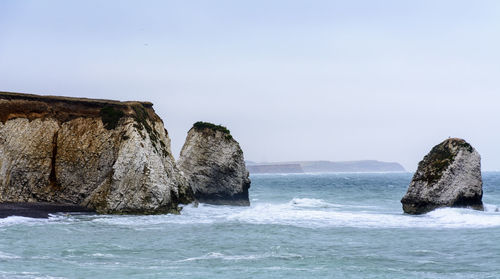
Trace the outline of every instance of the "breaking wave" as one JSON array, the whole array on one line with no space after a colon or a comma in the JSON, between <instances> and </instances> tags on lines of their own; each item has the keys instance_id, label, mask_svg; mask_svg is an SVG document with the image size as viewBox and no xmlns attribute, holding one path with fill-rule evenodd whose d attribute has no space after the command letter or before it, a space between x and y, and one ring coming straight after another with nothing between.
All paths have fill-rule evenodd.
<instances>
[{"instance_id":1,"label":"breaking wave","mask_svg":"<svg viewBox=\"0 0 500 279\"><path fill-rule=\"evenodd\" d=\"M385 211L375 206L344 205L329 203L321 199L301 198L295 198L285 203L256 203L250 207L216 206L200 204L197 208L191 205L186 206L180 215L126 216L97 215L89 216L61 216L51 219L52 223L91 222L111 226L120 226L132 228L136 230L146 230L155 229L166 224L187 225L195 224L234 223L272 225L283 225L310 228L339 227L368 228L424 228L437 229L444 228L451 229L500 227L500 213L496 205L485 205L485 212L462 208L441 208L423 215L416 216L404 214L400 211ZM6 224L27 223L37 222L30 218L16 217L9 217L0 224L0 228Z\"/></svg>"},{"instance_id":2,"label":"breaking wave","mask_svg":"<svg viewBox=\"0 0 500 279\"><path fill-rule=\"evenodd\" d=\"M398 212L381 212L374 210L345 210L349 205L344 206L340 205L329 206L321 200L299 199L294 199L290 202L285 204L260 204L253 207L228 216L228 219L245 223L260 224L276 224L315 228L316 227L348 227L371 228L475 228L500 227L500 213L498 213L495 206L488 205L484 212L469 209L459 208L442 208L420 216L414 216L405 214Z\"/></svg>"},{"instance_id":3,"label":"breaking wave","mask_svg":"<svg viewBox=\"0 0 500 279\"><path fill-rule=\"evenodd\" d=\"M54 215L47 219L37 219L22 217L11 217L0 219L0 229L19 224L34 225L61 224L79 222L91 222L111 226L120 226L127 227L137 230L150 230L166 224L188 225L193 224L206 224L234 222L248 224L256 224L283 225L310 228L336 227L373 228L446 228L450 229L465 228L477 228L500 227L500 213L497 205L485 204L485 212L462 208L440 208L423 215L415 216L404 214L400 211L390 211L381 209L376 206L345 205L330 203L320 199L296 197L285 203L255 203L250 207L216 206L201 204L197 207L190 205L186 206L180 215L126 216L98 215Z\"/></svg>"},{"instance_id":4,"label":"breaking wave","mask_svg":"<svg viewBox=\"0 0 500 279\"><path fill-rule=\"evenodd\" d=\"M260 254L242 255L228 255L221 253L215 252L211 252L199 257L193 257L180 260L178 262L202 261L205 260L219 260L234 261L257 260L269 258L288 259L299 259L303 257L297 254L289 253L278 253L268 252Z\"/></svg>"}]
</instances>

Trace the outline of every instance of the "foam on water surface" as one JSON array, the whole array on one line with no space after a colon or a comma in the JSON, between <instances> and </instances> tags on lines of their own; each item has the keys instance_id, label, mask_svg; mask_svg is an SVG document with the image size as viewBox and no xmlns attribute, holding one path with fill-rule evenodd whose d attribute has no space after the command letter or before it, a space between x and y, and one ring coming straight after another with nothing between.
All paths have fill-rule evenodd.
<instances>
[{"instance_id":1,"label":"foam on water surface","mask_svg":"<svg viewBox=\"0 0 500 279\"><path fill-rule=\"evenodd\" d=\"M38 225L45 224L47 223L47 219L32 218L27 217L15 216L10 216L6 218L0 218L0 228L2 227L6 227L20 224L29 225Z\"/></svg>"},{"instance_id":2,"label":"foam on water surface","mask_svg":"<svg viewBox=\"0 0 500 279\"><path fill-rule=\"evenodd\" d=\"M264 253L260 254L242 255L226 255L222 253L215 252L211 252L201 256L197 257L193 257L180 260L178 262L200 261L211 260L215 260L236 261L240 261L259 260L268 258L291 259L298 259L302 257L301 255L288 253Z\"/></svg>"},{"instance_id":3,"label":"foam on water surface","mask_svg":"<svg viewBox=\"0 0 500 279\"><path fill-rule=\"evenodd\" d=\"M257 224L267 224L286 225L315 228L316 227L348 227L371 228L475 228L496 227L500 227L500 214L496 212L482 212L469 209L455 208L446 208L438 209L427 214L420 216L407 215L402 213L382 213L375 211L347 211L335 210L342 205L337 205L334 207L325 207L322 201L318 200L314 203L308 200L307 205L300 209L295 205L296 198L291 203L281 204L258 204L253 207L228 216L228 219ZM313 203L318 208L314 209Z\"/></svg>"},{"instance_id":4,"label":"foam on water surface","mask_svg":"<svg viewBox=\"0 0 500 279\"><path fill-rule=\"evenodd\" d=\"M217 206L201 204L197 207L190 205L186 206L180 215L154 215L148 216L78 215L59 215L49 218L50 223L57 224L77 222L90 222L115 226L129 227L141 230L146 230L169 224L186 225L224 223L235 223L283 225L309 228L330 227L377 228L397 228L466 229L500 227L500 212L496 211L497 206L488 204L485 211L479 211L463 208L440 208L423 215L408 215L401 212L383 212L376 206L360 206L347 204L345 205L330 203L320 199L304 198L295 198L285 203L263 203L255 202L251 207ZM0 227L18 224L39 225L48 222L43 220L20 217L9 217L0 223Z\"/></svg>"}]
</instances>

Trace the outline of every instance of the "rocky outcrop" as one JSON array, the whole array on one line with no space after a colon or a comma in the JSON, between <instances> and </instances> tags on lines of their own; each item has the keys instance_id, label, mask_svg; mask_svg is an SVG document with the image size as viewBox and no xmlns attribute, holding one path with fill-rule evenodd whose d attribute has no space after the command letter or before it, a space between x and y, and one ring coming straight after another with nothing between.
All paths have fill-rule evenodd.
<instances>
[{"instance_id":1,"label":"rocky outcrop","mask_svg":"<svg viewBox=\"0 0 500 279\"><path fill-rule=\"evenodd\" d=\"M188 179L196 198L199 202L213 204L240 205L249 205L248 190L250 186L249 174L246 168L242 151L237 141L234 140L230 133L225 127L203 122L197 122L188 133L186 141L182 149L178 164L180 169Z\"/></svg>"},{"instance_id":2,"label":"rocky outcrop","mask_svg":"<svg viewBox=\"0 0 500 279\"><path fill-rule=\"evenodd\" d=\"M155 113L150 102L125 102L31 95L14 93L0 92L0 202L45 202L77 205L103 213L115 213L150 214L172 212L178 212L178 203L190 203L193 199L192 191L185 178L179 173L170 149L170 140L161 120Z\"/></svg>"},{"instance_id":3,"label":"rocky outcrop","mask_svg":"<svg viewBox=\"0 0 500 279\"><path fill-rule=\"evenodd\" d=\"M464 139L450 138L435 146L424 158L419 164L407 192L401 201L403 205L403 209L405 213L414 214L422 214L440 207L468 207L480 210L483 210L482 197L482 182L481 173L480 156L476 150L468 143Z\"/></svg>"}]
</instances>

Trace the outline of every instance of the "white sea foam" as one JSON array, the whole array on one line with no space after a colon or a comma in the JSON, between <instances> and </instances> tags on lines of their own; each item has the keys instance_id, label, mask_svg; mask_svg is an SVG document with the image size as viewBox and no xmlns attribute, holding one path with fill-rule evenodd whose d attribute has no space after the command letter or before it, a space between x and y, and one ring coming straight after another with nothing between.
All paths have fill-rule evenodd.
<instances>
[{"instance_id":1,"label":"white sea foam","mask_svg":"<svg viewBox=\"0 0 500 279\"><path fill-rule=\"evenodd\" d=\"M416 216L404 214L400 211L384 210L376 206L364 205L344 205L331 203L318 199L297 197L287 202L281 203L264 203L254 202L251 207L217 206L201 204L197 207L190 205L186 206L180 215L124 216L101 215L87 216L70 216L60 215L51 217L49 221L22 217L10 217L0 220L0 227L16 224L39 224L47 223L66 224L81 221L116 226L128 227L137 230L150 230L160 228L166 224L189 225L194 224L235 223L285 225L310 228L333 227L384 228L474 228L500 227L500 212L497 212L498 206L489 204L485 205L485 211L477 211L469 209L453 208L441 208L424 215Z\"/></svg>"},{"instance_id":2,"label":"white sea foam","mask_svg":"<svg viewBox=\"0 0 500 279\"><path fill-rule=\"evenodd\" d=\"M429 220L429 224L438 224L443 227L450 228L475 228L496 227L500 227L500 213L482 212L469 209L457 208L440 208L429 213L425 215Z\"/></svg>"},{"instance_id":3,"label":"white sea foam","mask_svg":"<svg viewBox=\"0 0 500 279\"><path fill-rule=\"evenodd\" d=\"M277 224L304 227L349 227L372 228L475 228L500 227L500 213L492 212L482 212L469 209L455 208L446 208L438 209L427 214L419 216L414 216L398 213L371 211L352 211L339 210L335 207L324 209L319 201L309 201L302 203L310 206L303 206L300 210L296 204L297 200L302 201L305 199L295 199L290 202L285 204L259 204L228 216L228 220L237 221L244 223L261 224ZM309 207L316 204L317 208Z\"/></svg>"},{"instance_id":4,"label":"white sea foam","mask_svg":"<svg viewBox=\"0 0 500 279\"><path fill-rule=\"evenodd\" d=\"M11 279L23 278L24 279L65 279L65 277L56 277L45 275L41 275L40 273L34 272L1 272L0 270L0 278Z\"/></svg>"},{"instance_id":5,"label":"white sea foam","mask_svg":"<svg viewBox=\"0 0 500 279\"><path fill-rule=\"evenodd\" d=\"M140 230L146 230L157 225L168 224L178 224L182 225L187 224L210 224L218 222L225 222L228 215L235 211L237 211L242 207L222 206L217 206L201 204L197 207L190 205L185 206L180 215L169 214L161 215L125 216L127 215L118 216L110 215L105 215L95 216L92 220L93 222L111 225L134 227Z\"/></svg>"},{"instance_id":6,"label":"white sea foam","mask_svg":"<svg viewBox=\"0 0 500 279\"><path fill-rule=\"evenodd\" d=\"M30 225L34 225L47 223L47 219L42 219L25 217L17 216L11 216L4 218L0 218L0 227L6 227L21 224Z\"/></svg>"},{"instance_id":7,"label":"white sea foam","mask_svg":"<svg viewBox=\"0 0 500 279\"><path fill-rule=\"evenodd\" d=\"M233 222L256 224L288 225L292 226L313 228L324 227L391 228L477 228L500 227L500 213L496 212L496 206L487 204L485 212L467 209L455 208L442 208L420 216L407 215L400 212L382 212L377 206L368 206L344 205L329 203L320 199L302 198L295 198L285 203L255 203L250 207L216 206L201 204L196 208L192 206L186 206L180 215L128 216L97 216L93 218L93 222L111 225L131 227L140 230L154 229L164 224L177 224L181 225L198 224L205 224Z\"/></svg>"},{"instance_id":8,"label":"white sea foam","mask_svg":"<svg viewBox=\"0 0 500 279\"><path fill-rule=\"evenodd\" d=\"M77 220L74 216L67 214L49 214L49 218L36 218L17 216L11 216L4 218L0 218L0 228L5 227L22 224L23 225L33 226L40 225L45 225L51 223L59 224L63 222L66 223L73 222Z\"/></svg>"},{"instance_id":9,"label":"white sea foam","mask_svg":"<svg viewBox=\"0 0 500 279\"><path fill-rule=\"evenodd\" d=\"M291 206L299 208L325 208L340 207L343 205L329 203L324 201L320 199L304 198L293 198L289 203Z\"/></svg>"},{"instance_id":10,"label":"white sea foam","mask_svg":"<svg viewBox=\"0 0 500 279\"><path fill-rule=\"evenodd\" d=\"M490 204L484 204L484 210L487 212L500 212L500 208L496 205Z\"/></svg>"},{"instance_id":11,"label":"white sea foam","mask_svg":"<svg viewBox=\"0 0 500 279\"><path fill-rule=\"evenodd\" d=\"M235 261L256 260L268 258L291 259L299 259L303 257L297 254L287 253L274 253L268 252L260 254L240 255L226 255L222 253L215 252L211 252L201 256L188 258L177 261L178 262L202 261L205 260L218 260Z\"/></svg>"},{"instance_id":12,"label":"white sea foam","mask_svg":"<svg viewBox=\"0 0 500 279\"><path fill-rule=\"evenodd\" d=\"M18 259L22 257L13 254L7 253L0 251L0 259Z\"/></svg>"},{"instance_id":13,"label":"white sea foam","mask_svg":"<svg viewBox=\"0 0 500 279\"><path fill-rule=\"evenodd\" d=\"M90 256L97 257L101 257L105 258L114 257L114 255L110 254L96 253L94 253Z\"/></svg>"}]
</instances>

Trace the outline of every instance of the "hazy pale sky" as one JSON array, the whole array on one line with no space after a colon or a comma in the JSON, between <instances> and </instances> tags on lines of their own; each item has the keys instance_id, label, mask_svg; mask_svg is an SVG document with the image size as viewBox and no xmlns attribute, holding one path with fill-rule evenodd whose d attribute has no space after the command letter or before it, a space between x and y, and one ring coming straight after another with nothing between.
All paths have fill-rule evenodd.
<instances>
[{"instance_id":1,"label":"hazy pale sky","mask_svg":"<svg viewBox=\"0 0 500 279\"><path fill-rule=\"evenodd\" d=\"M312 160L349 160L372 159L401 162L407 170L415 170L418 162L436 144L449 137L463 137L482 154L483 170L500 170L500 1L461 1L457 0L331 1L216 1L43 1L1 0L0 5L0 91L7 91L126 100L150 100L171 135L173 154L178 154L190 126L199 119L226 125L242 146L247 160L263 161Z\"/></svg>"}]
</instances>

